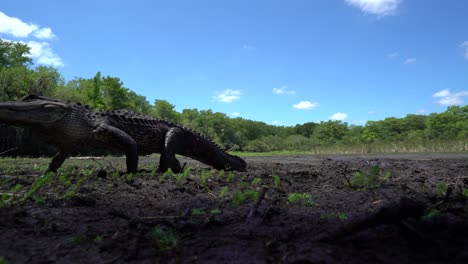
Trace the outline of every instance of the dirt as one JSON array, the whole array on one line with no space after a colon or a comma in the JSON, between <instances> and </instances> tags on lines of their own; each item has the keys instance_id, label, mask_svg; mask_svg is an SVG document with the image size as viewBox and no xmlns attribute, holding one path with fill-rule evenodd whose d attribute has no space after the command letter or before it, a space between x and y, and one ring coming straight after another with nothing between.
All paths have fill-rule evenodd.
<instances>
[{"instance_id":1,"label":"dirt","mask_svg":"<svg viewBox=\"0 0 468 264\"><path fill-rule=\"evenodd\" d=\"M57 179L42 187L34 197L22 203L15 201L0 208L0 255L6 263L468 263L468 198L462 194L468 187L468 153L452 154L428 154L361 156L313 156L257 157L246 158L249 167L247 172L220 173L193 161L183 159L191 168L186 181L177 183L173 176L153 173L155 158L140 158L141 174L132 177L118 175L112 170L123 170L124 159L120 158L109 158L95 162L75 160L64 167L76 173L74 181L81 177L86 179L74 195L64 196L66 189L63 183ZM30 186L41 175L40 171L48 160L25 160L0 159L0 176L2 180L2 192L6 193L16 184ZM258 195L240 206L233 203L234 191L256 190ZM372 175L372 170L378 179L367 186L357 186L352 179L354 175ZM287 201L291 193L308 194L307 198L298 202ZM154 229L175 235L166 243L162 242ZM445 183L449 194L440 191L441 182ZM86 166L93 169L86 178L83 170ZM222 198L220 194L226 185L228 189ZM204 184L201 175L209 178Z\"/></svg>"}]
</instances>

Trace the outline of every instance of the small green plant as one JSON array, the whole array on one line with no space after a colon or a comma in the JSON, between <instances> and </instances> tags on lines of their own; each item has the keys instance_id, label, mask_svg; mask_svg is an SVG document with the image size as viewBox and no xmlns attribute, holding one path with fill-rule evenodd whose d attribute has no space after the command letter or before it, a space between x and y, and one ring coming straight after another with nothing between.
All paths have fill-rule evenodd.
<instances>
[{"instance_id":1,"label":"small green plant","mask_svg":"<svg viewBox=\"0 0 468 264\"><path fill-rule=\"evenodd\" d=\"M276 188L281 188L282 183L280 177L278 175L274 175L272 176L274 185Z\"/></svg>"},{"instance_id":2,"label":"small green plant","mask_svg":"<svg viewBox=\"0 0 468 264\"><path fill-rule=\"evenodd\" d=\"M464 188L463 191L463 197L468 198L468 188Z\"/></svg>"},{"instance_id":3,"label":"small green plant","mask_svg":"<svg viewBox=\"0 0 468 264\"><path fill-rule=\"evenodd\" d=\"M345 213L339 213L338 216L339 219L342 220L347 220L348 219L348 215Z\"/></svg>"},{"instance_id":4,"label":"small green plant","mask_svg":"<svg viewBox=\"0 0 468 264\"><path fill-rule=\"evenodd\" d=\"M215 214L221 214L221 210L218 208L214 208L216 209L213 209L209 212L214 215Z\"/></svg>"},{"instance_id":5,"label":"small green plant","mask_svg":"<svg viewBox=\"0 0 468 264\"><path fill-rule=\"evenodd\" d=\"M163 251L171 250L175 248L177 245L177 238L175 234L172 230L165 230L159 226L157 226L153 228L152 233L152 237L153 241L158 248Z\"/></svg>"},{"instance_id":6,"label":"small green plant","mask_svg":"<svg viewBox=\"0 0 468 264\"><path fill-rule=\"evenodd\" d=\"M288 196L288 203L292 204L299 203L303 203L307 206L311 207L315 207L319 205L311 200L311 195L307 193L290 193Z\"/></svg>"},{"instance_id":7,"label":"small green plant","mask_svg":"<svg viewBox=\"0 0 468 264\"><path fill-rule=\"evenodd\" d=\"M259 194L257 191L251 190L247 190L243 192L239 191L237 191L233 193L232 202L235 206L241 205L245 203L257 200Z\"/></svg>"},{"instance_id":8,"label":"small green plant","mask_svg":"<svg viewBox=\"0 0 468 264\"><path fill-rule=\"evenodd\" d=\"M390 181L391 177L392 176L390 171L386 171L388 172L385 172L383 178L382 177L383 181L388 182Z\"/></svg>"},{"instance_id":9,"label":"small green plant","mask_svg":"<svg viewBox=\"0 0 468 264\"><path fill-rule=\"evenodd\" d=\"M368 174L358 171L354 173L349 183L350 183L351 187L359 191L379 187L381 183L381 181L389 181L391 176L391 172L385 172L383 177L380 180L381 168L377 165L373 167L372 168Z\"/></svg>"},{"instance_id":10,"label":"small green plant","mask_svg":"<svg viewBox=\"0 0 468 264\"><path fill-rule=\"evenodd\" d=\"M181 185L185 183L191 170L191 168L189 165L188 167L184 169L182 173L177 174L176 179L176 183L177 185Z\"/></svg>"},{"instance_id":11,"label":"small green plant","mask_svg":"<svg viewBox=\"0 0 468 264\"><path fill-rule=\"evenodd\" d=\"M443 181L442 181L437 184L436 192L438 196L444 197L446 194L448 190L448 185Z\"/></svg>"},{"instance_id":12,"label":"small green plant","mask_svg":"<svg viewBox=\"0 0 468 264\"><path fill-rule=\"evenodd\" d=\"M248 183L244 181L243 181L239 183L239 187L242 189L245 189L248 185Z\"/></svg>"},{"instance_id":13,"label":"small green plant","mask_svg":"<svg viewBox=\"0 0 468 264\"><path fill-rule=\"evenodd\" d=\"M97 235L93 240L93 242L98 243L102 242L103 240L103 236L101 235Z\"/></svg>"},{"instance_id":14,"label":"small green plant","mask_svg":"<svg viewBox=\"0 0 468 264\"><path fill-rule=\"evenodd\" d=\"M21 184L17 184L12 188L11 193L5 193L1 195L0 200L0 207L3 207L7 205L7 204L12 205L14 204L17 197L17 193L21 190L22 186Z\"/></svg>"},{"instance_id":15,"label":"small green plant","mask_svg":"<svg viewBox=\"0 0 468 264\"><path fill-rule=\"evenodd\" d=\"M205 210L196 208L193 208L191 211L191 215L194 216L198 216L205 215L208 213Z\"/></svg>"},{"instance_id":16,"label":"small green plant","mask_svg":"<svg viewBox=\"0 0 468 264\"><path fill-rule=\"evenodd\" d=\"M82 172L83 176L78 179L75 184L71 186L71 188L61 197L64 198L64 199L76 196L76 195L84 183L95 174L95 170L91 169L84 169Z\"/></svg>"},{"instance_id":17,"label":"small green plant","mask_svg":"<svg viewBox=\"0 0 468 264\"><path fill-rule=\"evenodd\" d=\"M259 185L259 184L261 181L261 179L257 177L255 177L251 182L251 186L255 187L255 186Z\"/></svg>"},{"instance_id":18,"label":"small green plant","mask_svg":"<svg viewBox=\"0 0 468 264\"><path fill-rule=\"evenodd\" d=\"M428 213L426 215L427 218L432 219L437 217L440 216L441 213L440 210L436 209L432 208L434 209L430 209Z\"/></svg>"},{"instance_id":19,"label":"small green plant","mask_svg":"<svg viewBox=\"0 0 468 264\"><path fill-rule=\"evenodd\" d=\"M48 172L42 177L38 177L34 182L29 190L25 193L23 195L20 199L20 203L24 203L25 202L31 198L44 186L48 185L56 175L54 172Z\"/></svg>"},{"instance_id":20,"label":"small green plant","mask_svg":"<svg viewBox=\"0 0 468 264\"><path fill-rule=\"evenodd\" d=\"M9 263L5 258L0 256L0 264L8 264Z\"/></svg>"},{"instance_id":21,"label":"small green plant","mask_svg":"<svg viewBox=\"0 0 468 264\"><path fill-rule=\"evenodd\" d=\"M170 167L167 171L162 174L160 178L160 182L163 182L174 177L175 175L171 168Z\"/></svg>"},{"instance_id":22,"label":"small green plant","mask_svg":"<svg viewBox=\"0 0 468 264\"><path fill-rule=\"evenodd\" d=\"M201 172L200 179L200 185L206 190L208 190L208 188L207 184L209 179L212 178L213 174L213 172L211 171L205 170Z\"/></svg>"},{"instance_id":23,"label":"small green plant","mask_svg":"<svg viewBox=\"0 0 468 264\"><path fill-rule=\"evenodd\" d=\"M228 174L227 178L227 182L233 182L235 176L234 173L233 174L232 172Z\"/></svg>"},{"instance_id":24,"label":"small green plant","mask_svg":"<svg viewBox=\"0 0 468 264\"><path fill-rule=\"evenodd\" d=\"M220 180L224 177L225 173L225 171L224 170L220 170L218 173L217 179Z\"/></svg>"},{"instance_id":25,"label":"small green plant","mask_svg":"<svg viewBox=\"0 0 468 264\"><path fill-rule=\"evenodd\" d=\"M228 190L228 187L227 186L223 186L221 189L218 197L221 198L223 198L226 194Z\"/></svg>"}]
</instances>

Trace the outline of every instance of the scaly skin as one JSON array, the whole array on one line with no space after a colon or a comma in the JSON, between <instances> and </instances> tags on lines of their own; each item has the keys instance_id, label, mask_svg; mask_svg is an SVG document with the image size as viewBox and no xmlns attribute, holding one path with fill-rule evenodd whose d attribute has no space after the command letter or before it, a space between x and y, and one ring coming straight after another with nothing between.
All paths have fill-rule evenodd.
<instances>
[{"instance_id":1,"label":"scaly skin","mask_svg":"<svg viewBox=\"0 0 468 264\"><path fill-rule=\"evenodd\" d=\"M41 96L29 95L16 102L10 102L0 103L0 122L12 125L31 127L35 131L48 135L51 139L51 143L55 145L59 150L48 167L48 171L56 171L71 154L75 152L85 153L97 145L122 151L126 155L127 173L137 172L138 162L138 156L153 153L161 153L159 170L164 171L170 169L174 172L181 172L181 165L174 155L178 154L189 157L221 170L229 170L246 171L246 162L239 157L228 154L207 138L191 130L176 124L135 113L131 111L122 110L102 112L95 112L80 104Z\"/></svg>"}]
</instances>

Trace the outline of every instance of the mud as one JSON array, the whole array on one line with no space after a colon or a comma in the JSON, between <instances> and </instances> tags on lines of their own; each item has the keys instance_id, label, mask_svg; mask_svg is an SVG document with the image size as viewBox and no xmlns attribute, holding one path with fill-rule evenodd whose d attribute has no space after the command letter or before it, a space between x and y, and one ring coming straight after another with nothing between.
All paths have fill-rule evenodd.
<instances>
[{"instance_id":1,"label":"mud","mask_svg":"<svg viewBox=\"0 0 468 264\"><path fill-rule=\"evenodd\" d=\"M64 164L82 178L82 169L88 167L94 169L74 195L64 196L63 183L56 179L38 191L37 196L22 203L14 202L4 204L0 211L0 255L6 263L468 263L468 199L462 192L468 188L468 153L452 154L428 154L361 156L303 156L246 158L249 168L247 172L222 173L190 160L181 159L192 167L186 179L178 183L173 176L153 173L155 158L140 159L141 174L134 177L121 176L111 171L123 169L124 159L110 158L89 163L78 161ZM25 161L8 159L0 161L0 176L2 180L2 195L9 192L16 183L28 187L41 175L40 169L48 163L47 159ZM360 172L364 175L371 175L376 166L380 172L376 174L377 180L368 186L359 188L353 183L353 176ZM239 205L233 203L234 191L253 190L265 194ZM160 241L155 233L155 228L175 235L169 244ZM308 198L298 202L287 201L291 193L309 194ZM440 181L446 184L448 192L440 192Z\"/></svg>"}]
</instances>

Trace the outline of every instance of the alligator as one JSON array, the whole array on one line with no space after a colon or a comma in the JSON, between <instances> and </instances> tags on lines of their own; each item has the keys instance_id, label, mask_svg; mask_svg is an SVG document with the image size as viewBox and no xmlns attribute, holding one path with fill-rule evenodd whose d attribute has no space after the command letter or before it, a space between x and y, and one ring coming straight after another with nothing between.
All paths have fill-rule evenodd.
<instances>
[{"instance_id":1,"label":"alligator","mask_svg":"<svg viewBox=\"0 0 468 264\"><path fill-rule=\"evenodd\" d=\"M28 95L17 101L0 103L0 122L10 125L31 128L32 132L40 133L47 136L51 145L55 146L58 150L48 167L47 171L56 172L70 155L77 152L85 154L99 147L115 150L126 155L127 173L136 173L138 166L138 155L147 155L153 153L160 153L159 171L166 171L170 169L177 174L183 169L175 154L182 155L199 161L220 170L229 170L246 171L247 164L243 159L225 152L217 145L206 137L192 130L171 122L136 113L129 110L94 111L88 106L74 102L35 95Z\"/></svg>"}]
</instances>

